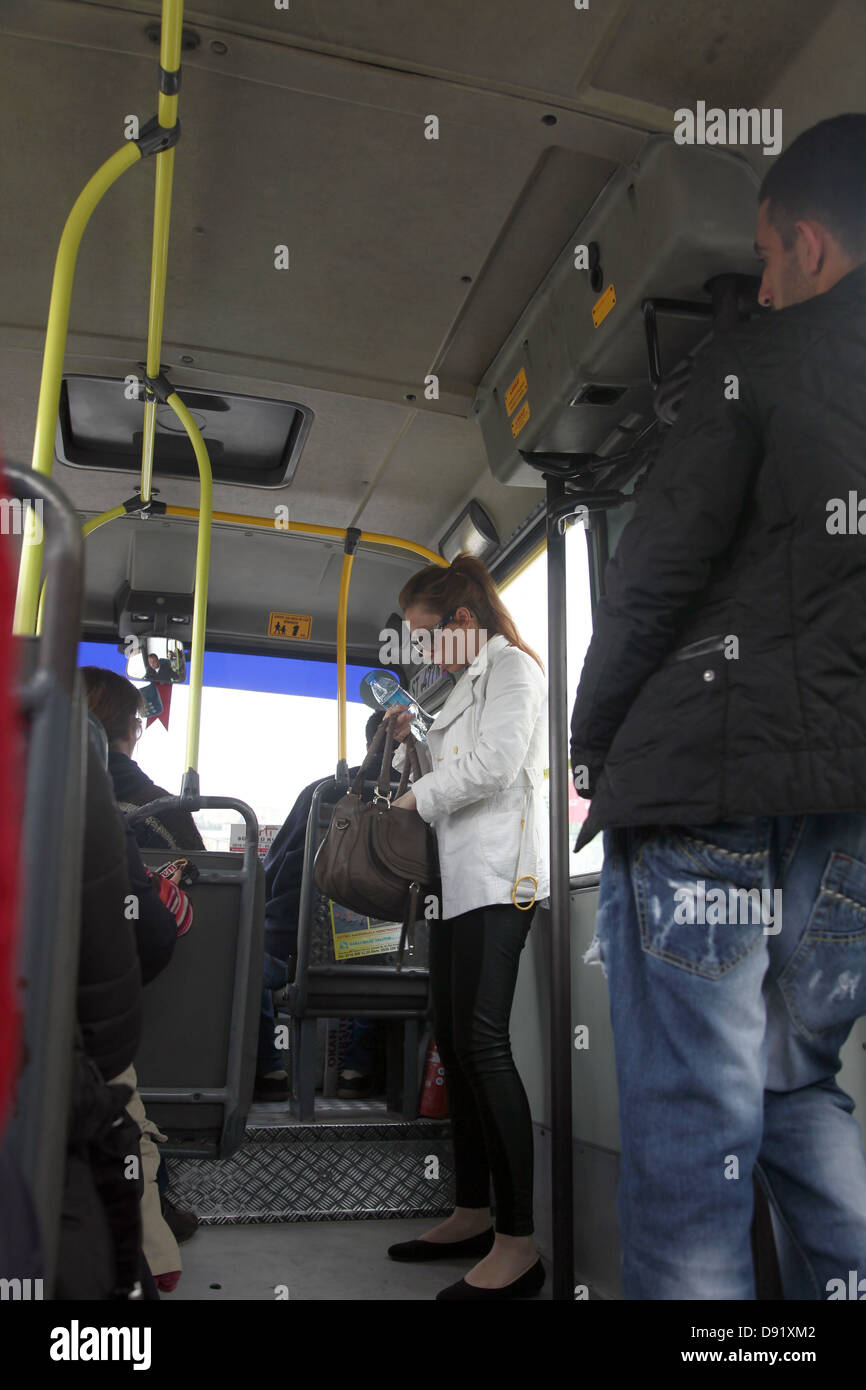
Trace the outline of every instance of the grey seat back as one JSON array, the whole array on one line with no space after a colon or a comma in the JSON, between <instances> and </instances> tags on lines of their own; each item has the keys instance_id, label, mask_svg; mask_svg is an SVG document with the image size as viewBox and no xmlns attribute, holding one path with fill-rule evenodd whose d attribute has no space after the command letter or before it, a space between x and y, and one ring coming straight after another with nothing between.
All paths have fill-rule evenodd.
<instances>
[{"instance_id":1,"label":"grey seat back","mask_svg":"<svg viewBox=\"0 0 866 1390\"><path fill-rule=\"evenodd\" d=\"M243 855L231 852L183 851L183 856L199 870L199 879L188 891L194 913L193 925L177 942L170 965L143 990L143 1036L136 1062L140 1092L149 1116L170 1140L164 1151L200 1157L228 1158L241 1144L254 1084L261 998L264 943L264 873L257 851L258 828L253 814L248 807L247 844ZM166 862L172 852L143 850L142 857L151 870ZM188 808L227 804L216 797L184 802ZM152 814L164 802L143 809Z\"/></svg>"},{"instance_id":2,"label":"grey seat back","mask_svg":"<svg viewBox=\"0 0 866 1390\"><path fill-rule=\"evenodd\" d=\"M17 975L23 1012L22 1065L5 1143L31 1194L40 1227L46 1297L53 1288L68 1125L80 929L82 844L85 800L86 716L76 659L81 617L83 557L80 523L62 493L48 479L29 470L6 467L5 480L9 493L22 501L41 503L44 538L45 610L42 636L15 638L18 698L24 725L24 795L20 860Z\"/></svg>"},{"instance_id":3,"label":"grey seat back","mask_svg":"<svg viewBox=\"0 0 866 1390\"><path fill-rule=\"evenodd\" d=\"M313 874L314 856L329 826L333 805L345 789L333 779L325 779L315 791L308 821L298 926L298 954L295 981L289 992L288 1010L293 1016L354 1017L401 1017L423 1015L428 1007L429 977L427 966L428 928L425 921L415 925L413 951L405 956L403 970L397 971L398 950L338 960L335 950L333 916L331 900L317 890ZM358 929L364 931L364 919L358 919Z\"/></svg>"}]
</instances>

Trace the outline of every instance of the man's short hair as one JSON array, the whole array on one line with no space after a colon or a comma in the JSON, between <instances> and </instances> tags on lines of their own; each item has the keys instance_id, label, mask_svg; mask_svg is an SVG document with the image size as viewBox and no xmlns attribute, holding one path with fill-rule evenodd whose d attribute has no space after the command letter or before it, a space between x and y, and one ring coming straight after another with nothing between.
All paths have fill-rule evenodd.
<instances>
[{"instance_id":1,"label":"man's short hair","mask_svg":"<svg viewBox=\"0 0 866 1390\"><path fill-rule=\"evenodd\" d=\"M777 159L761 184L758 201L769 200L769 219L780 234L784 248L790 251L796 239L795 223L800 220L817 220L832 234L846 253L858 262L866 259L866 113L850 113L827 119L801 133Z\"/></svg>"}]
</instances>

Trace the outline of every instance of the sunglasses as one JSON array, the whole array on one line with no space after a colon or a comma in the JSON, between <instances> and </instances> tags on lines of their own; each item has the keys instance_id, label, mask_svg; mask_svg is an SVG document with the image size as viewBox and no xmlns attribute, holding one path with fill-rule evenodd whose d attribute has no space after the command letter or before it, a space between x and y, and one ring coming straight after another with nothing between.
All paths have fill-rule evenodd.
<instances>
[{"instance_id":1,"label":"sunglasses","mask_svg":"<svg viewBox=\"0 0 866 1390\"><path fill-rule=\"evenodd\" d=\"M430 629L417 629L412 635L410 639L413 645L417 647L420 653L425 644L429 650L432 646L434 634L446 628L448 624L454 620L458 610L454 610L444 616ZM458 608L467 606L461 603ZM467 609L473 617L472 610Z\"/></svg>"}]
</instances>

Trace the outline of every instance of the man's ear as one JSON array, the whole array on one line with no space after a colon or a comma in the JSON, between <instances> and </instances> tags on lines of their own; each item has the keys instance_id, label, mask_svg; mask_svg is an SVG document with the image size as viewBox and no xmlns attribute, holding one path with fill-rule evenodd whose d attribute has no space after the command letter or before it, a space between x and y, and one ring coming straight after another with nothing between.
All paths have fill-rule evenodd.
<instances>
[{"instance_id":1,"label":"man's ear","mask_svg":"<svg viewBox=\"0 0 866 1390\"><path fill-rule=\"evenodd\" d=\"M798 256L802 270L813 276L819 274L824 264L829 248L829 235L826 228L820 222L803 220L795 224L799 237Z\"/></svg>"}]
</instances>

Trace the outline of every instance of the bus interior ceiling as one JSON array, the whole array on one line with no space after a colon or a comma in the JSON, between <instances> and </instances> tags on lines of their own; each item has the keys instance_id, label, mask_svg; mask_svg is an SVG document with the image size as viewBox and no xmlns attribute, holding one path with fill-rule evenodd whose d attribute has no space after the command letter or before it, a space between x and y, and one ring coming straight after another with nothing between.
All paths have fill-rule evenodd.
<instances>
[{"instance_id":1,"label":"bus interior ceiling","mask_svg":"<svg viewBox=\"0 0 866 1390\"><path fill-rule=\"evenodd\" d=\"M214 510L271 518L282 504L291 520L395 534L433 548L471 497L484 505L503 544L540 510L543 486L508 486L491 475L473 404L482 376L574 230L616 170L636 157L652 133L672 130L673 110L699 90L710 104L783 108L785 143L814 120L860 101L854 68L839 70L836 57L864 16L853 0L818 7L810 0L632 3L570 11L564 4L449 0L437 7L397 0L362 6L343 0L282 9L241 0L214 0L186 9L180 140L176 153L162 361L174 386L297 402L313 415L293 480L279 488L215 482ZM53 258L64 218L93 169L122 142L127 115L146 121L155 106L157 0L94 4L84 0L2 0L0 70L7 109L15 113L15 138L3 143L5 203L0 244L8 276L0 329L2 449L9 463L29 462ZM111 189L94 214L79 253L64 373L118 379L140 371L144 355L152 230L153 174L137 169ZM288 608L315 618L309 654L333 652L342 543L215 524L207 639L289 651L295 646L265 637L268 609ZM117 632L111 599L127 577L131 535L146 529L151 553L192 545L194 519L129 518L101 528L88 539L84 628L93 635ZM417 557L373 546L359 556L351 584L349 650L373 655L378 633ZM135 457L126 471L55 466L54 476L81 516L88 519L137 491ZM160 475L160 427L154 479L158 501L195 508L199 483ZM430 115L439 118L438 140L424 138ZM279 245L287 248L288 269L274 268ZM430 375L438 377L438 399L424 392ZM760 148L741 151L760 171Z\"/></svg>"},{"instance_id":2,"label":"bus interior ceiling","mask_svg":"<svg viewBox=\"0 0 866 1390\"><path fill-rule=\"evenodd\" d=\"M862 65L838 56L866 52L866 8L856 0L612 0L581 8L567 0L375 0L325 0L279 8L270 0L207 0L186 7L161 364L174 389L208 393L197 415L214 464L213 510L237 518L213 522L206 646L334 659L345 528L406 539L433 552L472 499L485 508L499 539L487 561L500 581L545 533L545 487L540 473L498 466L483 422L488 377L606 191L694 103L783 113L779 148L821 118L863 107ZM1 152L0 255L7 272L0 316L0 459L25 468L30 462L54 257L66 217L88 178L122 144L132 114L144 125L156 109L160 0L0 0L0 81L9 118ZM77 467L55 458L53 477L84 522L135 495L140 483L140 438L122 441L123 379L144 373L154 208L154 170L129 168L97 206L79 249L63 375L114 382L117 410L84 409ZM373 1212L330 1194L332 1209L311 1210L312 1195L285 1189L285 1161L270 1164L270 1179L238 1181L223 1162L202 1173L186 1160L187 1195L223 1231L222 1268L233 1270L229 1297L268 1297L292 1244L301 1298L332 1297L337 1278L352 1282L352 1297L418 1298L424 1286L391 1275L359 1285L346 1253L361 1215L370 1252L384 1240L375 1211L413 1217L399 1237L420 1233L414 1190L394 1212L386 1191ZM614 1195L619 1144L612 1045L603 984L580 964L594 932L596 879L588 874L571 881L571 999L595 1032L591 1070L572 1076L576 1257L556 1296L565 1298L575 1270L599 1298L620 1296ZM200 490L187 440L167 410L158 411L153 495L188 515L129 516L99 527L87 539L82 635L116 641L121 586L192 593ZM552 1149L557 1107L548 1027L554 990L550 932L534 932L520 971L512 1035L532 1106L538 1180L539 1248L547 1255L556 1243ZM380 665L380 636L420 555L372 541L357 550L348 603L348 661ZM231 474L213 416L232 411L230 396L296 404L305 413L294 461L271 450L269 479L251 472L275 430L251 404ZM734 151L752 183L738 206L709 212L700 235L751 268L751 192L770 162L756 145ZM276 1144L314 1144L307 1126L258 1111L252 1145L264 1170ZM210 1297L216 1230L177 1297ZM388 1187L408 1139L391 1113L393 1168L379 1171L363 1146L347 1183L368 1168ZM268 615L280 610L312 617L309 641L268 635ZM705 292L702 278L674 289L664 280L642 292L658 296ZM632 353L630 384L647 389L646 359ZM552 359L569 337L559 324L541 347ZM283 520L337 530L322 536L286 532ZM622 522L622 507L597 534L609 547ZM251 1216L225 1202L253 1198L271 1205ZM631 257L627 272L654 273L650 253ZM294 1220L300 1243L282 1242L277 1221ZM306 1158L291 1169L307 1182Z\"/></svg>"}]
</instances>

